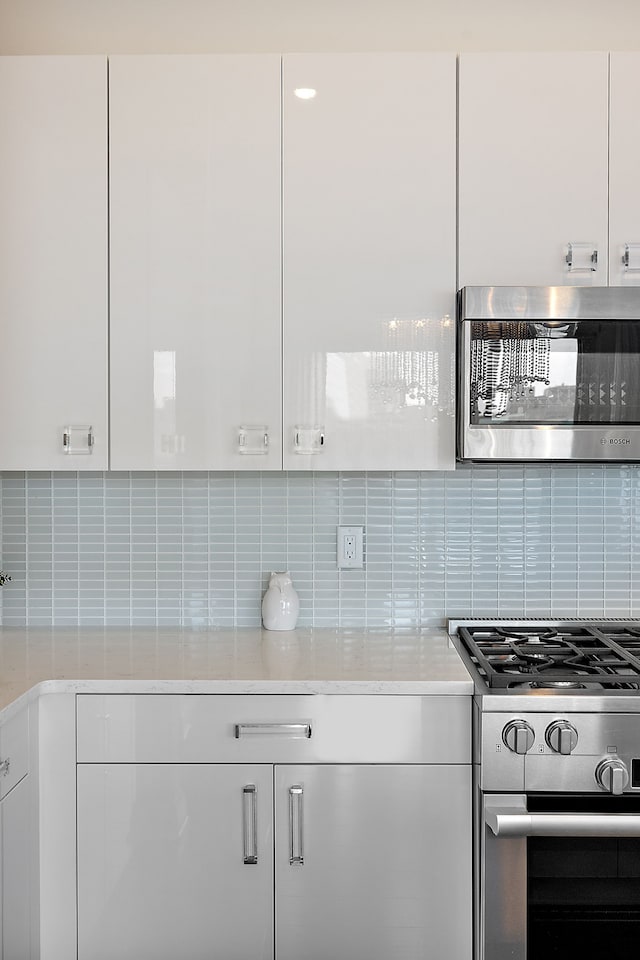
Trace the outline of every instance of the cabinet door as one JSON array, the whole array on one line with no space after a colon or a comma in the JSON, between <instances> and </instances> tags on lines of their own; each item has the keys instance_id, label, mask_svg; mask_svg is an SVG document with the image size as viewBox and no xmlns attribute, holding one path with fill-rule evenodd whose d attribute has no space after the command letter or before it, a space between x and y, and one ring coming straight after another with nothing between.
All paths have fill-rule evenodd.
<instances>
[{"instance_id":1,"label":"cabinet door","mask_svg":"<svg viewBox=\"0 0 640 960\"><path fill-rule=\"evenodd\" d=\"M637 92L640 85L640 53L612 53L610 67L611 82L610 97L610 195L610 284L615 285L640 285L640 192L637 181L639 140L637 118Z\"/></svg>"},{"instance_id":2,"label":"cabinet door","mask_svg":"<svg viewBox=\"0 0 640 960\"><path fill-rule=\"evenodd\" d=\"M269 960L273 953L273 900L272 767L265 765L121 764L79 764L78 773L78 960L246 960ZM252 818L254 801L256 808L255 845ZM254 855L257 862L244 863Z\"/></svg>"},{"instance_id":3,"label":"cabinet door","mask_svg":"<svg viewBox=\"0 0 640 960\"><path fill-rule=\"evenodd\" d=\"M276 766L276 951L278 960L327 960L330 956L346 960L388 960L393 957L405 960L467 960L471 955L471 808L470 767L452 765L370 766L339 765L335 766Z\"/></svg>"},{"instance_id":4,"label":"cabinet door","mask_svg":"<svg viewBox=\"0 0 640 960\"><path fill-rule=\"evenodd\" d=\"M283 57L283 220L284 464L286 469L446 469L454 466L453 365L455 257L455 57L451 54L292 55Z\"/></svg>"},{"instance_id":5,"label":"cabinet door","mask_svg":"<svg viewBox=\"0 0 640 960\"><path fill-rule=\"evenodd\" d=\"M507 285L607 284L607 239L608 61L605 53L523 53L469 54L460 55L459 126L459 285ZM570 243L575 265L570 272L566 260ZM591 262L591 250L597 248L597 265Z\"/></svg>"},{"instance_id":6,"label":"cabinet door","mask_svg":"<svg viewBox=\"0 0 640 960\"><path fill-rule=\"evenodd\" d=\"M115 469L281 469L280 122L280 58L276 56L117 56L110 59L111 356L111 466Z\"/></svg>"},{"instance_id":7,"label":"cabinet door","mask_svg":"<svg viewBox=\"0 0 640 960\"><path fill-rule=\"evenodd\" d=\"M105 57L26 57L0 57L0 315L2 322L0 356L0 470L105 470L107 463L107 69ZM65 432L72 441L64 445ZM89 446L89 427L94 443Z\"/></svg>"},{"instance_id":8,"label":"cabinet door","mask_svg":"<svg viewBox=\"0 0 640 960\"><path fill-rule=\"evenodd\" d=\"M31 898L29 869L31 856L30 841L33 826L30 810L29 782L27 777L0 802L1 861L2 865L1 880L2 930L0 955L6 960L27 960L31 955Z\"/></svg>"}]
</instances>

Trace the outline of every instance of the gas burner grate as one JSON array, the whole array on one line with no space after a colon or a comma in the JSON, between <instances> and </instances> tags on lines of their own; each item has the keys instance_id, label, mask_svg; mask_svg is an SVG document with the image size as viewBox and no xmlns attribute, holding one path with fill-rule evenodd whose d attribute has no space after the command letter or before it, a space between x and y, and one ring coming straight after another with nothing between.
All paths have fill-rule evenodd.
<instances>
[{"instance_id":1,"label":"gas burner grate","mask_svg":"<svg viewBox=\"0 0 640 960\"><path fill-rule=\"evenodd\" d=\"M460 626L458 632L475 666L490 688L518 688L528 683L534 688L571 687L586 689L640 689L640 627L626 625L598 624L566 624L556 627L540 625L494 625L484 623L476 626Z\"/></svg>"}]
</instances>

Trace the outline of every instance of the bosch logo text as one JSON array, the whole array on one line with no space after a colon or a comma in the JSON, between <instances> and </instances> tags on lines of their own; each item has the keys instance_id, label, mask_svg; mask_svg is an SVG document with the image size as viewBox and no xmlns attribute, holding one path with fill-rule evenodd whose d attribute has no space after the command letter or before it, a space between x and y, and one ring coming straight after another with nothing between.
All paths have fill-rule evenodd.
<instances>
[{"instance_id":1,"label":"bosch logo text","mask_svg":"<svg viewBox=\"0 0 640 960\"><path fill-rule=\"evenodd\" d=\"M631 441L629 438L602 438L600 442L603 445L609 444L616 445L629 445Z\"/></svg>"}]
</instances>

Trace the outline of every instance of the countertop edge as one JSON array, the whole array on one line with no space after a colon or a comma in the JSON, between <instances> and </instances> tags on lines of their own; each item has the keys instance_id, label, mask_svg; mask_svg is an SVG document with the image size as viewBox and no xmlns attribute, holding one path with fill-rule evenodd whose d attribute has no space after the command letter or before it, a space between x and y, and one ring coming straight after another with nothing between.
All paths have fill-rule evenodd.
<instances>
[{"instance_id":1,"label":"countertop edge","mask_svg":"<svg viewBox=\"0 0 640 960\"><path fill-rule=\"evenodd\" d=\"M118 680L52 679L38 682L0 709L0 723L5 722L30 703L46 695L64 694L163 695L274 695L431 696L472 696L474 691L473 680L401 681L388 681L270 680L165 680Z\"/></svg>"}]
</instances>

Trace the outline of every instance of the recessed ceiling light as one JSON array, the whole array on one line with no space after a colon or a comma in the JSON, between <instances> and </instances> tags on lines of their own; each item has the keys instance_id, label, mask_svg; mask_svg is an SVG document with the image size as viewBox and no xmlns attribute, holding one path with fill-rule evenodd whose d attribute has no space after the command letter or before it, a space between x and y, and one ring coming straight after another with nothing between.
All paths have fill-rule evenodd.
<instances>
[{"instance_id":1,"label":"recessed ceiling light","mask_svg":"<svg viewBox=\"0 0 640 960\"><path fill-rule=\"evenodd\" d=\"M294 91L294 95L300 99L307 100L315 98L317 91L313 88L295 88Z\"/></svg>"}]
</instances>

